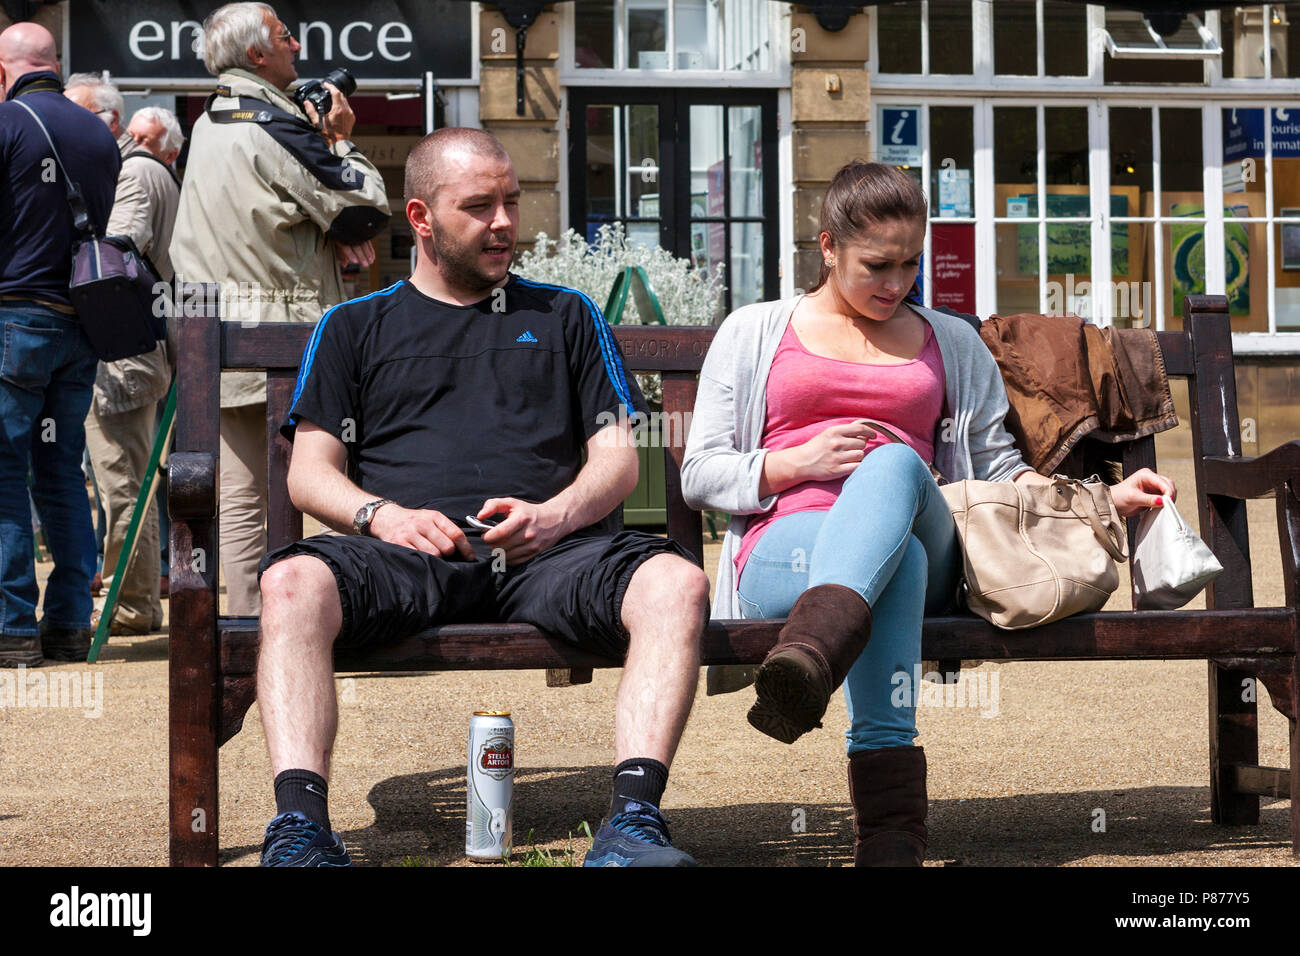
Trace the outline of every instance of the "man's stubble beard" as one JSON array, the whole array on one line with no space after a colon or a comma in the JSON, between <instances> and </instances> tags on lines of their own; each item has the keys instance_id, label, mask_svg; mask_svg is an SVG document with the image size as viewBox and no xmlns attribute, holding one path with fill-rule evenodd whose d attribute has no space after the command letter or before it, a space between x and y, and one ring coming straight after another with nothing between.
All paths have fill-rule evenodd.
<instances>
[{"instance_id":1,"label":"man's stubble beard","mask_svg":"<svg viewBox=\"0 0 1300 956\"><path fill-rule=\"evenodd\" d=\"M447 284L471 292L487 292L497 285L505 276L494 276L481 269L477 262L482 246L476 245L472 248L459 243L445 234L436 223L431 223L434 259ZM514 249L511 243L511 262Z\"/></svg>"}]
</instances>

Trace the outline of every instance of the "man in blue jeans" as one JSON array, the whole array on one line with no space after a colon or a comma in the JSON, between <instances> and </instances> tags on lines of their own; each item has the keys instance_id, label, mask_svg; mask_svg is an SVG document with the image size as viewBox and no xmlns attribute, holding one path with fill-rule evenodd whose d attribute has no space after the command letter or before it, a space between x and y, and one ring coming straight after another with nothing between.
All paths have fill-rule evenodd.
<instances>
[{"instance_id":1,"label":"man in blue jeans","mask_svg":"<svg viewBox=\"0 0 1300 956\"><path fill-rule=\"evenodd\" d=\"M33 109L50 133L69 177L79 186L94 224L101 235L111 209L121 159L112 135L100 118L63 97L53 36L38 24L18 23L0 33L0 324L4 328L0 362L0 666L37 666L43 659L84 660L91 642L89 583L95 569L95 541L81 467L85 444L84 425L98 362L71 306L68 291L75 232L62 176L43 131L23 106ZM43 619L38 627L32 526L26 491L30 471L31 488L55 563L46 588Z\"/></svg>"}]
</instances>

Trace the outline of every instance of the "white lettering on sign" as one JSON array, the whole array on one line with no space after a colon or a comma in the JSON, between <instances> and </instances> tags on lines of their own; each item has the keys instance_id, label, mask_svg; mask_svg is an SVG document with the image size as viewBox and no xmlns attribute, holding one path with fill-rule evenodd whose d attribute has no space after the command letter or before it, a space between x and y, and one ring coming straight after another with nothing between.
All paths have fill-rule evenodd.
<instances>
[{"instance_id":1,"label":"white lettering on sign","mask_svg":"<svg viewBox=\"0 0 1300 956\"><path fill-rule=\"evenodd\" d=\"M191 32L190 52L196 52L202 36L202 25L198 22L193 20L171 21L171 60L177 60L181 58L180 40L182 32L188 27Z\"/></svg>"},{"instance_id":2,"label":"white lettering on sign","mask_svg":"<svg viewBox=\"0 0 1300 956\"><path fill-rule=\"evenodd\" d=\"M128 49L137 61L150 62L166 59L175 62L198 58L202 35L202 23L191 19L163 21L144 19L132 24L128 37ZM404 22L392 21L379 25L366 21L352 21L338 29L337 46L340 56L350 62L359 63L374 59L376 52L385 61L396 63L412 60L414 37L410 26ZM302 47L297 59L332 61L335 50L335 27L327 21L299 21L297 37Z\"/></svg>"},{"instance_id":3,"label":"white lettering on sign","mask_svg":"<svg viewBox=\"0 0 1300 956\"><path fill-rule=\"evenodd\" d=\"M373 25L362 21L355 21L346 25L340 33L339 40L340 51L346 58L358 62L362 62L373 57L373 53L367 53L363 57L351 51L349 36L354 29L363 28L368 31L373 31Z\"/></svg>"},{"instance_id":4,"label":"white lettering on sign","mask_svg":"<svg viewBox=\"0 0 1300 956\"><path fill-rule=\"evenodd\" d=\"M298 39L301 45L300 59L305 60L309 59L310 34L313 29L319 29L323 36L323 50L321 56L323 60L328 61L332 59L332 32L330 26L322 21L313 21L308 23L304 22L299 23Z\"/></svg>"},{"instance_id":5,"label":"white lettering on sign","mask_svg":"<svg viewBox=\"0 0 1300 956\"><path fill-rule=\"evenodd\" d=\"M152 20L143 20L138 22L132 27L128 39L128 45L133 56L140 60L151 61L161 59L165 54L164 49L160 49L151 55L145 52L142 46L144 42L157 43L165 43L166 36L161 24Z\"/></svg>"},{"instance_id":6,"label":"white lettering on sign","mask_svg":"<svg viewBox=\"0 0 1300 956\"><path fill-rule=\"evenodd\" d=\"M379 31L377 41L377 49L382 57L392 62L400 62L410 58L412 54L409 49L403 54L399 56L389 51L390 43L402 43L409 46L414 40L407 24L399 22L390 22L383 25ZM391 38L390 34L397 34Z\"/></svg>"}]
</instances>

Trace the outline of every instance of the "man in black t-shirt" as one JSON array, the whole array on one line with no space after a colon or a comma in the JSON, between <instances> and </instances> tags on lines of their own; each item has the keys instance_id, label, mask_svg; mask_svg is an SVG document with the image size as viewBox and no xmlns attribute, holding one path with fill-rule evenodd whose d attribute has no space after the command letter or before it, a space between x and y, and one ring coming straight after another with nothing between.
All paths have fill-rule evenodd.
<instances>
[{"instance_id":1,"label":"man in black t-shirt","mask_svg":"<svg viewBox=\"0 0 1300 956\"><path fill-rule=\"evenodd\" d=\"M585 865L694 865L688 854L674 848L658 806L694 694L709 586L705 575L676 543L622 528L620 503L637 483L637 455L627 421L645 402L622 364L612 333L594 304L578 292L509 275L517 235L519 186L510 159L496 138L480 130L443 129L425 138L412 151L406 165L406 212L419 249L412 278L329 310L320 320L304 353L290 414L281 431L295 444L287 484L294 504L338 532L290 544L263 559L258 695L273 768L278 815L267 828L262 865L350 865L342 840L330 828L326 801L329 760L337 723L331 649L379 645L433 625L466 621L526 622L602 654L626 658L616 706L614 789L609 817L597 835Z\"/></svg>"}]
</instances>

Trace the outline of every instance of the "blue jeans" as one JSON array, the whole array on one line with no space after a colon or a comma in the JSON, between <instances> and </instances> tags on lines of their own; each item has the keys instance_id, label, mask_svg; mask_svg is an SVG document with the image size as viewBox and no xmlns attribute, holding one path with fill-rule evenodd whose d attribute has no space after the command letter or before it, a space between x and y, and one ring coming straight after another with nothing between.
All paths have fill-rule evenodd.
<instances>
[{"instance_id":1,"label":"blue jeans","mask_svg":"<svg viewBox=\"0 0 1300 956\"><path fill-rule=\"evenodd\" d=\"M911 687L920 659L923 616L944 609L954 594L962 565L952 514L927 467L909 446L893 443L873 449L846 481L838 499L829 511L798 512L779 519L767 528L746 562L737 590L745 617L785 617L805 588L834 583L857 591L873 609L873 625L869 643L847 675L844 688L849 718L848 752L912 745L916 736L915 699L919 688ZM893 678L899 671L908 676L903 684ZM911 694L897 693L906 686Z\"/></svg>"},{"instance_id":2,"label":"blue jeans","mask_svg":"<svg viewBox=\"0 0 1300 956\"><path fill-rule=\"evenodd\" d=\"M89 585L96 563L96 546L82 465L85 442L84 423L90 404L98 362L78 321L36 303L11 301L0 302L0 322L3 326L3 350L0 367L0 635L29 638L39 634L35 613L38 594L35 572L32 523L26 490L29 468L32 475L32 493L55 565L47 584L44 602L44 619L52 628L87 629L92 608Z\"/></svg>"}]
</instances>

